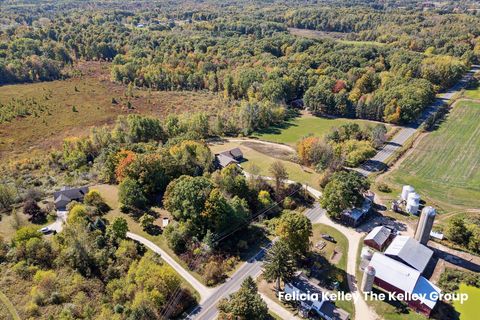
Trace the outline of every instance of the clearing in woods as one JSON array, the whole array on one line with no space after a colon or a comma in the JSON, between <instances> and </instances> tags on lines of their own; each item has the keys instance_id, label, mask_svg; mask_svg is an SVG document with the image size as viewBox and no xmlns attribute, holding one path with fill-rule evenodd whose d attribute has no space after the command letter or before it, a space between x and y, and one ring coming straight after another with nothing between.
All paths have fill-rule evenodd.
<instances>
[{"instance_id":1,"label":"clearing in woods","mask_svg":"<svg viewBox=\"0 0 480 320\"><path fill-rule=\"evenodd\" d=\"M385 177L386 181L392 183L398 188L405 184L409 184L415 187L416 191L428 202L433 205L446 206L452 205L457 207L476 208L480 207L480 103L469 101L459 101L452 109L445 120L436 131L427 134L397 168Z\"/></svg>"},{"instance_id":2,"label":"clearing in woods","mask_svg":"<svg viewBox=\"0 0 480 320\"><path fill-rule=\"evenodd\" d=\"M140 113L163 117L171 113L180 114L186 111L194 112L220 108L221 104L220 99L214 94L203 92L166 91L128 90L127 86L111 82L109 78L109 63L99 62L87 62L76 67L83 74L64 80L46 82L0 86L0 112L18 108L26 108L29 113L0 121L0 159L11 158L20 158L33 153L58 147L65 137L86 135L92 127L112 124L119 114Z\"/></svg>"}]
</instances>

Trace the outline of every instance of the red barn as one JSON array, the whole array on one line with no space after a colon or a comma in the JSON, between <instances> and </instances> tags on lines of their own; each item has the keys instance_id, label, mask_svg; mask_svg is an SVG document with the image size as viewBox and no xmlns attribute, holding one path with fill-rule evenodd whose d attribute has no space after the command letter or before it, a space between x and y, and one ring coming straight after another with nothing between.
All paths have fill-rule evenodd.
<instances>
[{"instance_id":1,"label":"red barn","mask_svg":"<svg viewBox=\"0 0 480 320\"><path fill-rule=\"evenodd\" d=\"M392 238L393 238L392 230L384 226L378 226L374 228L373 228L370 232L365 238L364 240L364 244L379 251L383 251L386 246L390 243Z\"/></svg>"},{"instance_id":2,"label":"red barn","mask_svg":"<svg viewBox=\"0 0 480 320\"><path fill-rule=\"evenodd\" d=\"M373 256L369 265L375 269L375 273L374 284L385 291L394 293L410 295L403 300L410 308L429 317L437 302L441 290L428 280L419 274L420 272L402 263L377 252Z\"/></svg>"}]
</instances>

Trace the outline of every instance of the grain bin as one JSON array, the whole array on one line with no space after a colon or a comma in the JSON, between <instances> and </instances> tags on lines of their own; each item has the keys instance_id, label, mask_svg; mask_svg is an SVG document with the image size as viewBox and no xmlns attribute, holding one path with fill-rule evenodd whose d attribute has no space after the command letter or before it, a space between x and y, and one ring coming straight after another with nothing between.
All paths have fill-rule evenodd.
<instances>
[{"instance_id":1,"label":"grain bin","mask_svg":"<svg viewBox=\"0 0 480 320\"><path fill-rule=\"evenodd\" d=\"M360 271L364 271L369 264L373 256L373 252L367 247L363 247L361 251L361 260L359 266Z\"/></svg>"},{"instance_id":2,"label":"grain bin","mask_svg":"<svg viewBox=\"0 0 480 320\"><path fill-rule=\"evenodd\" d=\"M408 197L408 194L413 193L415 191L413 187L409 185L404 185L402 189L401 198L402 200L407 201Z\"/></svg>"},{"instance_id":3,"label":"grain bin","mask_svg":"<svg viewBox=\"0 0 480 320\"><path fill-rule=\"evenodd\" d=\"M408 194L407 198L406 211L411 214L417 214L418 212L419 207L420 203L420 195L414 192L412 192Z\"/></svg>"},{"instance_id":4,"label":"grain bin","mask_svg":"<svg viewBox=\"0 0 480 320\"><path fill-rule=\"evenodd\" d=\"M436 211L432 206L428 206L423 209L418 222L414 238L422 244L426 245L430 237L430 233L432 229L434 221L436 215Z\"/></svg>"},{"instance_id":5,"label":"grain bin","mask_svg":"<svg viewBox=\"0 0 480 320\"><path fill-rule=\"evenodd\" d=\"M373 266L369 266L365 269L362 280L361 287L362 292L371 292L373 287L375 276L375 270Z\"/></svg>"}]
</instances>

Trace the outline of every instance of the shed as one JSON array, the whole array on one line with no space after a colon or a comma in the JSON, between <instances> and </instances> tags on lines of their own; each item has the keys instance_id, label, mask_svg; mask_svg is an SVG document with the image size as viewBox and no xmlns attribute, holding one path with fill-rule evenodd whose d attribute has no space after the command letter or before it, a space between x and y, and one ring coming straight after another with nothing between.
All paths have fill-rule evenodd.
<instances>
[{"instance_id":1,"label":"shed","mask_svg":"<svg viewBox=\"0 0 480 320\"><path fill-rule=\"evenodd\" d=\"M365 238L364 240L364 244L369 246L377 250L382 251L383 251L385 247L389 244L393 237L392 230L384 226L377 226L371 230Z\"/></svg>"}]
</instances>

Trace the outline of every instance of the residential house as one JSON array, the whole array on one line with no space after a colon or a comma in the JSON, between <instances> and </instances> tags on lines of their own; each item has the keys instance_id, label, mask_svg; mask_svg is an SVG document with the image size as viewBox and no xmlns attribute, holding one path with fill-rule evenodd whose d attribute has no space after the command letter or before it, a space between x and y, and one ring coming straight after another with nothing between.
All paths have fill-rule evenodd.
<instances>
[{"instance_id":1,"label":"residential house","mask_svg":"<svg viewBox=\"0 0 480 320\"><path fill-rule=\"evenodd\" d=\"M55 206L57 210L66 210L66 206L72 201L79 201L79 202L83 201L85 195L88 193L89 189L90 188L86 187L70 188L65 186L60 189L60 191L54 192L54 200Z\"/></svg>"}]
</instances>

